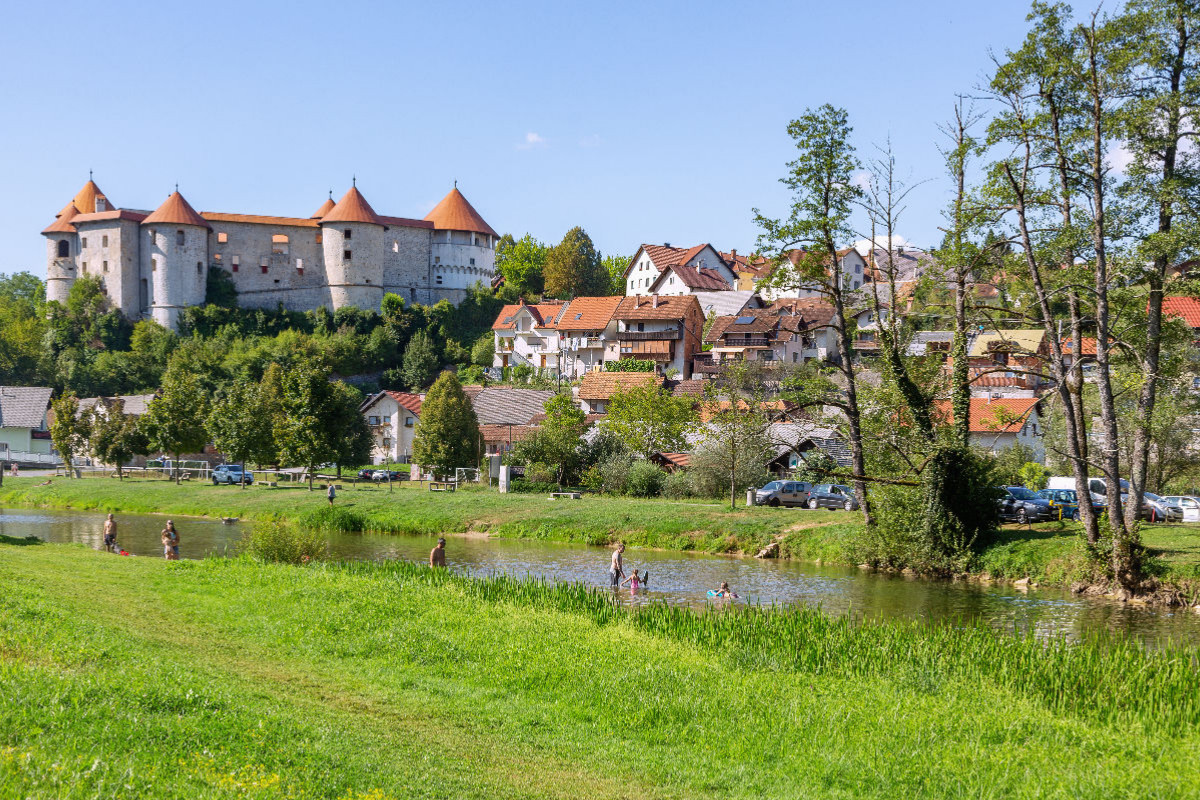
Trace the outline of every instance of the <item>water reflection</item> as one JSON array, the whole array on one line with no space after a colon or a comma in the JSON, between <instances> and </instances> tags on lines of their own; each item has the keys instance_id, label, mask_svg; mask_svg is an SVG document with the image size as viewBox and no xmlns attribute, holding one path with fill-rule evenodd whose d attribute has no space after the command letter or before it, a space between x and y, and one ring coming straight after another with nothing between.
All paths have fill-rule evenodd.
<instances>
[{"instance_id":1,"label":"water reflection","mask_svg":"<svg viewBox=\"0 0 1200 800\"><path fill-rule=\"evenodd\" d=\"M1153 644L1170 639L1200 644L1200 616L1188 610L1153 610L1074 596L1062 590L1041 589L1024 592L1011 587L937 582L869 573L852 568L681 553L627 550L626 571L635 567L649 574L648 586L634 597L626 586L617 591L624 602L639 603L658 601L699 606L709 602L705 592L727 581L743 602L818 605L829 613L876 617L915 617L933 620L983 620L1000 629L1077 638L1095 630L1129 634ZM578 545L450 536L447 547L447 561L452 570L474 574L506 573L607 587L608 550ZM100 550L104 515L85 512L0 510L0 534L20 537L31 535L53 542L77 542ZM330 537L330 551L336 558L426 560L435 539L417 536L345 535ZM233 554L244 529L239 525L175 516L181 538L180 551L183 558ZM150 515L118 515L118 542L134 555L161 557L160 533L167 517Z\"/></svg>"}]
</instances>

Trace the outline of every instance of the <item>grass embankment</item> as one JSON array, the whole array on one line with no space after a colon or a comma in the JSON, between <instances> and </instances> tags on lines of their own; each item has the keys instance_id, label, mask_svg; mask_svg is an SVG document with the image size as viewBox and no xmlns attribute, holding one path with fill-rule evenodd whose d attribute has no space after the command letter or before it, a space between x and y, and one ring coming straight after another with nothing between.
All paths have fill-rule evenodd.
<instances>
[{"instance_id":1,"label":"grass embankment","mask_svg":"<svg viewBox=\"0 0 1200 800\"><path fill-rule=\"evenodd\" d=\"M630 612L582 589L507 580L474 581L403 564L264 566L247 560L184 562L121 558L69 546L0 544L0 779L0 796L45 798L120 797L400 798L415 797L1039 797L1186 797L1200 784L1200 709L1194 651L1144 653L1135 647L1050 646L973 629L825 619L815 612L708 614L661 608Z\"/></svg>"}]
</instances>

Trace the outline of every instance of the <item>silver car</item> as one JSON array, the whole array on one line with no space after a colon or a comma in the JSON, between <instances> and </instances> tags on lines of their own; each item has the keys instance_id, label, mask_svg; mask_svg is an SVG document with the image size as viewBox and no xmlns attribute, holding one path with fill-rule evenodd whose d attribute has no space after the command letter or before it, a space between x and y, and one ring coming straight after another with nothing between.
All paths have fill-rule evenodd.
<instances>
[{"instance_id":1,"label":"silver car","mask_svg":"<svg viewBox=\"0 0 1200 800\"><path fill-rule=\"evenodd\" d=\"M766 505L774 507L783 506L803 506L807 502L811 488L811 484L801 481L777 480L768 483L756 492L755 501L757 505Z\"/></svg>"},{"instance_id":2,"label":"silver car","mask_svg":"<svg viewBox=\"0 0 1200 800\"><path fill-rule=\"evenodd\" d=\"M858 509L858 503L850 486L831 484L823 484L815 487L811 490L807 506L813 510L823 507L831 510L841 508L850 511Z\"/></svg>"}]
</instances>

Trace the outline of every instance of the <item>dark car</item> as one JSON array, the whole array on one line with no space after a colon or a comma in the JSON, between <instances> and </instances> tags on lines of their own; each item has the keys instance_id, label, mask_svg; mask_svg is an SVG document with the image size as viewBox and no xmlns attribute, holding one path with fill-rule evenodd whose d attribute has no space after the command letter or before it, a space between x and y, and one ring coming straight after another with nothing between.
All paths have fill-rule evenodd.
<instances>
[{"instance_id":1,"label":"dark car","mask_svg":"<svg viewBox=\"0 0 1200 800\"><path fill-rule=\"evenodd\" d=\"M842 508L849 511L858 509L858 503L851 488L844 485L822 484L813 487L809 494L807 506L809 509L826 508L831 509Z\"/></svg>"},{"instance_id":2,"label":"dark car","mask_svg":"<svg viewBox=\"0 0 1200 800\"><path fill-rule=\"evenodd\" d=\"M1045 489L1037 492L1037 496L1048 501L1052 508L1056 510L1058 519L1079 521L1080 517L1078 497L1076 490L1052 489Z\"/></svg>"},{"instance_id":3,"label":"dark car","mask_svg":"<svg viewBox=\"0 0 1200 800\"><path fill-rule=\"evenodd\" d=\"M999 511L1001 519L1007 521L1015 521L1021 524L1033 522L1056 520L1059 512L1045 499L1037 496L1033 491L1021 486L998 487L1003 494L998 500Z\"/></svg>"},{"instance_id":4,"label":"dark car","mask_svg":"<svg viewBox=\"0 0 1200 800\"><path fill-rule=\"evenodd\" d=\"M375 470L372 474L372 480L379 482L388 481L401 481L409 477L398 471L392 470Z\"/></svg>"}]
</instances>

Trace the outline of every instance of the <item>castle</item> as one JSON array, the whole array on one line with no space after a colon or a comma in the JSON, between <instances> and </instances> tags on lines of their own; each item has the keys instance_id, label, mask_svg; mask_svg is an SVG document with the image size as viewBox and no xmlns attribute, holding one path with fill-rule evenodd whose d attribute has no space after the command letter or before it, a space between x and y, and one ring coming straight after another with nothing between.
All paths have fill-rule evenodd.
<instances>
[{"instance_id":1,"label":"castle","mask_svg":"<svg viewBox=\"0 0 1200 800\"><path fill-rule=\"evenodd\" d=\"M172 329L183 309L205 303L207 272L215 267L228 273L237 289L239 306L299 310L348 306L379 310L385 293L396 293L408 302L433 303L444 298L458 303L474 283L492 283L498 235L455 187L423 220L378 215L354 184L336 204L331 195L309 219L195 211L177 189L153 212L114 207L91 178L42 233L47 239L47 299L65 303L75 280L82 275L97 276L114 306L131 319L150 318Z\"/></svg>"}]
</instances>

